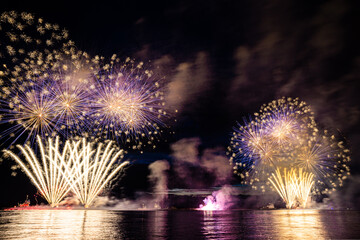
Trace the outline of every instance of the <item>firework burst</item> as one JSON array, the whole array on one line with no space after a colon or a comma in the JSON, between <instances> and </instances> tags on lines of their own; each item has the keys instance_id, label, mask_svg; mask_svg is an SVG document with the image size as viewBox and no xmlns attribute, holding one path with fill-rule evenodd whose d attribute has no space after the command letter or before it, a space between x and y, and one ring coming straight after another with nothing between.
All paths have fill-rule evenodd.
<instances>
[{"instance_id":1,"label":"firework burst","mask_svg":"<svg viewBox=\"0 0 360 240\"><path fill-rule=\"evenodd\" d=\"M53 109L55 114L56 130L57 131L67 138L73 135L83 135L88 132L91 126L89 114L90 110L90 106L89 103L94 90L90 88L92 84L90 80L94 73L92 72L93 66L88 63L81 63L80 66L76 66L74 62L70 62L62 65L61 70L51 72L51 84L49 94L54 100L55 102Z\"/></svg>"},{"instance_id":2,"label":"firework burst","mask_svg":"<svg viewBox=\"0 0 360 240\"><path fill-rule=\"evenodd\" d=\"M33 79L46 73L48 69L52 67L57 62L67 56L73 55L76 51L73 43L69 38L67 30L61 29L59 25L46 22L43 18L39 18L29 13L24 12L20 13L12 11L2 13L0 17L0 36L1 40L0 47L0 58L2 62L0 69L0 78L3 85L3 90L11 87L11 83L16 82L20 84L26 79ZM2 91L3 98L6 98L9 91Z\"/></svg>"},{"instance_id":3,"label":"firework burst","mask_svg":"<svg viewBox=\"0 0 360 240\"><path fill-rule=\"evenodd\" d=\"M99 72L99 62L103 57L90 58L88 54L77 50L73 41L69 40L68 32L62 29L56 24L49 23L28 13L18 13L13 11L1 13L0 20L0 58L2 62L0 69L0 84L2 88L0 104L0 115L1 123L6 124L7 130L2 133L2 138L7 138L7 142L15 143L22 135L25 141L29 140L33 143L38 133L43 137L61 135L67 137L75 135L85 135L89 128L88 106L92 76Z\"/></svg>"},{"instance_id":4,"label":"firework burst","mask_svg":"<svg viewBox=\"0 0 360 240\"><path fill-rule=\"evenodd\" d=\"M272 146L272 142L266 142L266 135L261 122L256 119L246 123L244 127L240 125L233 133L233 137L231 138L231 142L233 149L233 153L230 159L231 162L235 162L234 172L240 175L244 179L246 179L250 176L252 176L248 181L246 180L243 183L245 184L250 183L252 186L254 182L261 182L264 176L269 175L269 171L274 165L274 156L277 154L274 150L276 149ZM241 162L236 160L241 159ZM238 171L240 169L243 171Z\"/></svg>"},{"instance_id":5,"label":"firework burst","mask_svg":"<svg viewBox=\"0 0 360 240\"><path fill-rule=\"evenodd\" d=\"M103 66L103 72L97 76L95 87L98 91L94 94L91 115L94 119L96 133L100 136L104 135L109 138L125 143L136 142L131 148L141 148L142 145L153 145L155 141L165 125L165 121L168 117L165 107L164 97L161 80L156 77L152 71L143 69L143 63L135 64L136 63L128 58L122 66L119 59L113 56L111 64Z\"/></svg>"},{"instance_id":6,"label":"firework burst","mask_svg":"<svg viewBox=\"0 0 360 240\"><path fill-rule=\"evenodd\" d=\"M316 191L323 194L328 194L334 191L337 187L341 187L343 185L343 181L350 175L350 169L348 165L350 161L350 153L349 149L345 148L343 141L338 142L333 134L330 137L328 131L324 131L322 135L315 137L314 141L310 141L296 149L291 154L293 161L292 166L299 167L311 172L315 175L314 179L316 180Z\"/></svg>"},{"instance_id":7,"label":"firework burst","mask_svg":"<svg viewBox=\"0 0 360 240\"><path fill-rule=\"evenodd\" d=\"M26 140L33 142L35 136L39 134L43 137L61 135L67 138L74 135L83 135L90 127L88 112L89 113L89 100L91 92L88 87L90 85L87 81L80 78L79 70L75 69L70 71L49 71L47 77L44 76L42 79L28 80L20 85L14 83L7 98L1 101L1 123L11 124L8 130L3 133L3 137L7 136L16 137L13 142L23 135L27 135Z\"/></svg>"},{"instance_id":8,"label":"firework burst","mask_svg":"<svg viewBox=\"0 0 360 240\"><path fill-rule=\"evenodd\" d=\"M14 137L11 144L27 133L26 141L34 142L35 136L39 134L43 137L61 135L67 139L72 136L89 137L99 142L105 137L122 143L126 148L139 149L146 145L156 148L155 142L159 140L159 136L167 127L165 123L169 115L166 110L164 99L163 84L163 78L159 78L154 72L144 68L143 62L137 63L129 58L122 62L114 54L106 65L103 57L96 56L92 58L85 52L76 50L74 42L70 40L66 30L61 30L57 24L51 24L29 13L4 12L0 17L0 31L1 37L5 41L0 43L0 57L4 64L0 67L1 103L1 110L0 115L1 123L10 124L12 128L2 134L3 138L9 136Z\"/></svg>"},{"instance_id":9,"label":"firework burst","mask_svg":"<svg viewBox=\"0 0 360 240\"><path fill-rule=\"evenodd\" d=\"M54 120L55 114L53 109L55 102L53 98L48 93L46 89L46 84L42 83L42 84L30 82L28 87L22 86L17 89L16 93L13 94L11 98L9 97L7 101L1 101L2 105L1 112L1 123L9 123L13 125L3 132L4 136L16 137L13 142L26 132L29 133L26 140L34 140L36 135L47 136L51 135L56 124Z\"/></svg>"},{"instance_id":10,"label":"firework burst","mask_svg":"<svg viewBox=\"0 0 360 240\"><path fill-rule=\"evenodd\" d=\"M315 122L313 113L308 105L297 98L280 98L262 106L259 112L254 114L254 120L236 128L231 139L231 145L228 149L231 154L230 161L234 166L234 172L242 178L244 184L249 184L255 189L263 192L274 187L290 208L296 205L305 206L304 202L310 194L310 191L320 195L330 193L343 184L344 179L350 174L348 164L350 160L349 150L344 147L343 142L337 142L334 135L329 136L328 130L320 133ZM279 168L292 169L282 174ZM295 169L300 169L298 174Z\"/></svg>"}]
</instances>

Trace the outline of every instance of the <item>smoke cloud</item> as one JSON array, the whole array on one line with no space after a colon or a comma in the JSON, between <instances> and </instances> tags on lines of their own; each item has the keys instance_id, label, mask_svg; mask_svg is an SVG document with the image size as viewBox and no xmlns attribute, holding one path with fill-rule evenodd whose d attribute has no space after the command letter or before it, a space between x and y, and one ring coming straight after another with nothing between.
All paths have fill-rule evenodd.
<instances>
[{"instance_id":1,"label":"smoke cloud","mask_svg":"<svg viewBox=\"0 0 360 240\"><path fill-rule=\"evenodd\" d=\"M337 209L355 209L359 210L360 208L359 201L360 203L360 188L359 190L360 182L360 176L358 175L354 175L356 176L351 176L345 183L343 187L342 187L337 191L335 191L331 196L330 194L328 201L324 203L330 208Z\"/></svg>"},{"instance_id":2,"label":"smoke cloud","mask_svg":"<svg viewBox=\"0 0 360 240\"><path fill-rule=\"evenodd\" d=\"M174 170L177 175L187 186L192 188L209 187L209 185L221 185L230 181L232 174L232 169L226 156L224 149L220 147L212 148L207 148L200 152L199 148L201 144L200 138L186 138L178 141L171 145L173 160L174 158Z\"/></svg>"},{"instance_id":3,"label":"smoke cloud","mask_svg":"<svg viewBox=\"0 0 360 240\"><path fill-rule=\"evenodd\" d=\"M167 189L168 191L167 183L168 185L168 180L167 173L166 173L170 168L168 161L164 160L158 160L149 165L150 173L148 177L153 186L155 197L153 200L154 201L161 207L165 207L166 202L168 194Z\"/></svg>"},{"instance_id":4,"label":"smoke cloud","mask_svg":"<svg viewBox=\"0 0 360 240\"><path fill-rule=\"evenodd\" d=\"M198 52L195 59L192 63L191 61L178 64L174 73L168 85L167 103L171 106L179 110L181 113L186 105L187 111L192 109L198 107L196 99L197 99L201 96L207 92L211 85L211 70L209 69L208 54L205 52ZM189 104L191 100L191 109L189 109ZM157 60L156 63L160 63Z\"/></svg>"}]
</instances>

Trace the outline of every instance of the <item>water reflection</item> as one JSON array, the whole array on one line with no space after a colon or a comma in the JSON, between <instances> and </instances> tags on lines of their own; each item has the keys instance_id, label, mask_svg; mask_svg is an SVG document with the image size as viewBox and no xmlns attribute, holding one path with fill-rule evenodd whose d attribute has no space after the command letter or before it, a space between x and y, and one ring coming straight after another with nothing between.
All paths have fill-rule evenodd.
<instances>
[{"instance_id":1,"label":"water reflection","mask_svg":"<svg viewBox=\"0 0 360 240\"><path fill-rule=\"evenodd\" d=\"M315 239L319 240L323 239L356 238L360 238L360 229L356 226L360 219L360 213L353 211L330 211L308 210L292 210L252 211L216 211L203 213L203 228L202 226L203 236L207 239L239 239L243 238L260 239Z\"/></svg>"},{"instance_id":2,"label":"water reflection","mask_svg":"<svg viewBox=\"0 0 360 240\"><path fill-rule=\"evenodd\" d=\"M278 211L274 211L274 212L269 219L275 227L274 232L275 237L283 239L317 239L317 240L329 238L325 231L323 223L320 218L319 211L315 210L282 210Z\"/></svg>"},{"instance_id":3,"label":"water reflection","mask_svg":"<svg viewBox=\"0 0 360 240\"><path fill-rule=\"evenodd\" d=\"M274 210L270 211L247 211L243 218L243 222L247 229L252 229L251 236L253 238L262 238L285 239L328 239L329 237L324 228L324 224L321 220L319 211L315 210Z\"/></svg>"},{"instance_id":4,"label":"water reflection","mask_svg":"<svg viewBox=\"0 0 360 240\"><path fill-rule=\"evenodd\" d=\"M7 218L7 223L1 222L0 229L2 238L13 239L74 239L74 237L84 239L100 239L97 237L102 236L106 239L114 238L121 239L116 224L120 217L111 213L113 212L90 210L36 210L32 211L3 212L1 218Z\"/></svg>"},{"instance_id":5,"label":"water reflection","mask_svg":"<svg viewBox=\"0 0 360 240\"><path fill-rule=\"evenodd\" d=\"M204 211L203 213L204 217L203 222L203 233L206 239L235 239L241 235L237 226L238 222L238 215L234 214L230 211Z\"/></svg>"},{"instance_id":6,"label":"water reflection","mask_svg":"<svg viewBox=\"0 0 360 240\"><path fill-rule=\"evenodd\" d=\"M249 239L321 239L360 238L360 229L357 225L360 221L360 211L329 211L307 210L290 210L254 211L250 210L205 212L188 210L150 211L122 211L100 210L34 210L30 211L0 211L0 239L7 239Z\"/></svg>"},{"instance_id":7,"label":"water reflection","mask_svg":"<svg viewBox=\"0 0 360 240\"><path fill-rule=\"evenodd\" d=\"M154 220L148 224L149 230L150 235L149 233L148 239L166 239L167 233L167 227L168 211L151 211L153 212L149 212L149 218Z\"/></svg>"}]
</instances>

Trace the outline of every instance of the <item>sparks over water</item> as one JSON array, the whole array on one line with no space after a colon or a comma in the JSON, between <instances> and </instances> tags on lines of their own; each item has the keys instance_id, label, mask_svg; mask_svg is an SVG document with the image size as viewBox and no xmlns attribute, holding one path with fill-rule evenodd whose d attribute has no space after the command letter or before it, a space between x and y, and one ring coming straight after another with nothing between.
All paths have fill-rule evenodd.
<instances>
[{"instance_id":1,"label":"sparks over water","mask_svg":"<svg viewBox=\"0 0 360 240\"><path fill-rule=\"evenodd\" d=\"M62 166L66 166L67 146L66 144L62 152L59 150L59 138L56 138L55 143L49 137L48 146L44 147L42 140L38 135L37 140L40 150L41 156L41 160L39 160L34 152L29 145L21 146L22 145L17 145L25 157L25 161L21 160L18 156L11 151L4 149L4 153L12 157L30 179L43 197L52 207L57 206L66 195L70 191L71 187L66 175L63 174Z\"/></svg>"},{"instance_id":2,"label":"sparks over water","mask_svg":"<svg viewBox=\"0 0 360 240\"><path fill-rule=\"evenodd\" d=\"M112 142L108 143L104 151L102 149L102 143L98 145L97 150L92 149L93 144L84 139L76 141L67 140L64 145L62 151L60 150L59 137L54 140L49 137L47 147L44 147L41 137L37 136L37 139L41 154L41 160L37 159L36 155L29 145L22 146L18 145L18 147L26 158L24 162L15 154L11 151L5 149L4 152L14 159L36 187L44 198L52 207L58 206L62 199L71 191L76 195L82 204L86 207L90 207L94 200L104 188L116 175L129 161L121 162L123 151L118 151L114 154L116 148L112 147Z\"/></svg>"},{"instance_id":3,"label":"sparks over water","mask_svg":"<svg viewBox=\"0 0 360 240\"><path fill-rule=\"evenodd\" d=\"M351 174L348 165L350 160L349 151L344 145L344 141L337 141L335 135L330 135L328 130L320 131L314 119L314 114L309 106L297 98L282 98L263 105L258 113L254 113L254 118L235 129L231 141L231 146L229 147L230 161L234 166L234 172L243 179L243 183L251 185L253 189L263 192L274 190L282 197L288 208L298 206L305 207L308 197L312 194L329 194L342 185L344 180Z\"/></svg>"},{"instance_id":4,"label":"sparks over water","mask_svg":"<svg viewBox=\"0 0 360 240\"><path fill-rule=\"evenodd\" d=\"M313 177L315 176L311 173L303 172L303 168L297 169L292 169L291 168L289 172L285 167L282 175L280 168L277 168L269 179L271 183L286 204L286 208L294 208L298 206L305 208L308 200L309 195L314 184Z\"/></svg>"},{"instance_id":5,"label":"sparks over water","mask_svg":"<svg viewBox=\"0 0 360 240\"><path fill-rule=\"evenodd\" d=\"M90 206L96 197L124 166L130 163L127 161L119 163L119 159L123 159L123 152L122 150L115 152L117 149L112 147L113 142L109 142L103 151L103 143L98 144L97 150L93 149L93 144L83 139L78 141L66 142L70 145L69 150L70 154L68 162L63 162L65 172L62 173L67 176L68 181L71 182L71 188L72 190L80 201L86 208Z\"/></svg>"}]
</instances>

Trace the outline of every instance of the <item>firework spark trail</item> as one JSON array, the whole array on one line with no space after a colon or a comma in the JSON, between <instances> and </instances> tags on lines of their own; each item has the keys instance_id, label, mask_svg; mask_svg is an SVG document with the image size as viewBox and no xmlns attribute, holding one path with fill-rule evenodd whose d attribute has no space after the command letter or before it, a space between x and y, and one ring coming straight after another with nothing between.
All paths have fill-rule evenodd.
<instances>
[{"instance_id":1,"label":"firework spark trail","mask_svg":"<svg viewBox=\"0 0 360 240\"><path fill-rule=\"evenodd\" d=\"M284 201L287 208L293 208L299 206L305 208L309 195L314 184L313 177L315 176L311 173L305 172L304 173L302 168L298 169L291 169L288 171L285 167L282 175L280 168L277 168L269 179L272 185Z\"/></svg>"},{"instance_id":2,"label":"firework spark trail","mask_svg":"<svg viewBox=\"0 0 360 240\"><path fill-rule=\"evenodd\" d=\"M68 150L68 145L65 145L61 155L59 148L59 138L55 139L55 146L49 137L48 147L45 149L41 139L38 135L37 138L41 154L41 161L37 159L36 155L29 145L25 145L25 147L18 145L17 146L21 151L25 157L25 161L22 161L19 157L9 150L4 150L4 153L12 157L19 165L39 191L44 198L52 207L57 206L70 190L71 189L67 177L62 174L63 170L62 166L66 160L64 159ZM27 166L28 163L31 166Z\"/></svg>"},{"instance_id":3,"label":"firework spark trail","mask_svg":"<svg viewBox=\"0 0 360 240\"><path fill-rule=\"evenodd\" d=\"M92 149L92 144L83 139L82 140L69 142L69 163L64 168L63 174L67 176L67 179L71 186L72 190L80 201L86 208L90 206L98 195L104 188L115 176L125 166L130 163L127 161L118 164L118 160L123 157L123 149L115 153L115 148L111 148L113 142L109 142L103 151L102 144L98 144L97 150ZM96 153L94 157L92 156Z\"/></svg>"},{"instance_id":4,"label":"firework spark trail","mask_svg":"<svg viewBox=\"0 0 360 240\"><path fill-rule=\"evenodd\" d=\"M122 168L130 163L127 161L118 164L118 160L122 158L123 151L121 150L115 153L116 148L112 147L112 142L108 143L103 151L101 142L98 146L97 150L92 149L92 144L83 139L76 141L67 140L64 145L62 152L60 150L59 137L55 138L55 143L50 137L48 140L48 145L45 149L40 136L37 136L41 157L41 161L37 159L36 155L29 145L22 146L17 145L25 157L26 162L22 160L10 150L4 150L5 154L11 156L27 175L47 202L53 207L58 205L64 197L68 194L70 190L73 191L80 201L85 207L89 207L104 188L115 176ZM94 159L93 154L96 153Z\"/></svg>"},{"instance_id":5,"label":"firework spark trail","mask_svg":"<svg viewBox=\"0 0 360 240\"><path fill-rule=\"evenodd\" d=\"M303 170L304 169L300 168L298 178L298 188L299 190L297 195L299 203L299 205L305 208L312 189L314 185L314 180L313 182L314 176L314 174L312 173L306 172L302 172Z\"/></svg>"},{"instance_id":6,"label":"firework spark trail","mask_svg":"<svg viewBox=\"0 0 360 240\"><path fill-rule=\"evenodd\" d=\"M3 62L0 66L0 81L3 88L1 95L4 99L10 94L13 82L21 85L26 79L35 79L39 77L46 76L48 68L56 67L58 62L65 58L76 59L76 54L78 54L73 43L69 38L67 30L61 29L59 25L50 23L41 18L37 18L32 14L24 12L18 13L14 11L4 12L0 15L0 36L1 40L0 49L0 58Z\"/></svg>"},{"instance_id":7,"label":"firework spark trail","mask_svg":"<svg viewBox=\"0 0 360 240\"><path fill-rule=\"evenodd\" d=\"M277 169L274 174L273 172L272 175L273 179L274 177L274 182L270 177L269 180L279 194L286 204L286 208L291 208L295 206L296 196L296 185L294 185L294 183L295 179L292 178L293 170L289 171L288 173L285 167L284 171L284 175L282 177L280 170L281 169Z\"/></svg>"}]
</instances>

